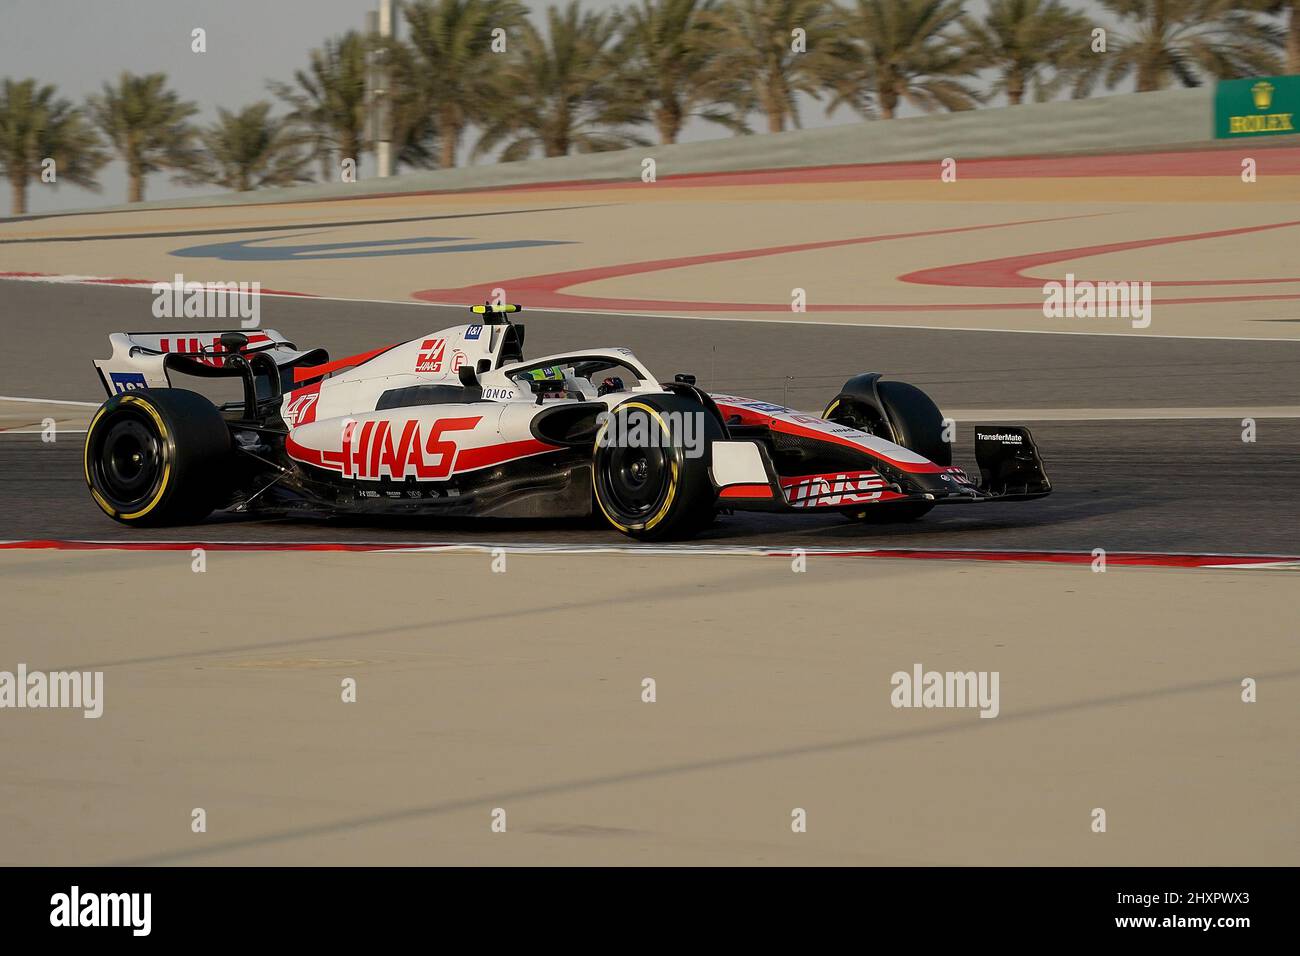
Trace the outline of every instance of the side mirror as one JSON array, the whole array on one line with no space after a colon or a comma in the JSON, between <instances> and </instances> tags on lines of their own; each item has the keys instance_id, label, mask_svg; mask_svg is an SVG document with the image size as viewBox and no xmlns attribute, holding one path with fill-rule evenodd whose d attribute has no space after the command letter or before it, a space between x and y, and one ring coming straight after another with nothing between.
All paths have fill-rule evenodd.
<instances>
[{"instance_id":1,"label":"side mirror","mask_svg":"<svg viewBox=\"0 0 1300 956\"><path fill-rule=\"evenodd\" d=\"M219 341L223 348L229 352L240 352L249 344L249 337L242 332L234 331L229 331L221 334Z\"/></svg>"},{"instance_id":2,"label":"side mirror","mask_svg":"<svg viewBox=\"0 0 1300 956\"><path fill-rule=\"evenodd\" d=\"M528 382L530 389L536 396L536 403L541 406L544 394L552 394L558 391L563 391L564 387L564 383L551 379L529 379Z\"/></svg>"}]
</instances>

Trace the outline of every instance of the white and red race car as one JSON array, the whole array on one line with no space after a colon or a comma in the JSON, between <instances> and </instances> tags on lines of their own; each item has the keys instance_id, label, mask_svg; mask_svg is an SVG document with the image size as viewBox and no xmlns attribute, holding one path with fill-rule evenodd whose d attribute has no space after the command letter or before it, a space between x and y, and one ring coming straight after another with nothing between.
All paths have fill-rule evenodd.
<instances>
[{"instance_id":1,"label":"white and red race car","mask_svg":"<svg viewBox=\"0 0 1300 956\"><path fill-rule=\"evenodd\" d=\"M621 533L652 540L690 537L725 510L834 510L863 521L912 521L940 504L1038 498L1052 490L1028 429L1004 425L975 426L978 483L951 462L950 425L921 390L868 372L850 379L819 418L767 402L702 391L689 374L661 383L627 348L601 347L524 360L524 326L510 319L518 305L474 306L478 321L333 362L322 349L301 351L274 330L246 332L115 333L112 358L94 362L109 396L88 427L84 455L85 477L94 499L107 515L130 526L196 522L216 509L262 515L489 515L505 517L559 517L601 514ZM174 383L183 376L229 379L243 397L220 405Z\"/></svg>"}]
</instances>

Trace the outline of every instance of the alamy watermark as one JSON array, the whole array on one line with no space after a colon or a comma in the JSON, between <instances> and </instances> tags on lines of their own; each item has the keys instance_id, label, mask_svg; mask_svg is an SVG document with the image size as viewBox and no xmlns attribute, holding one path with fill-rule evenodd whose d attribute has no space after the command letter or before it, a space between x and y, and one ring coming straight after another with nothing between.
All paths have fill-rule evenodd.
<instances>
[{"instance_id":1,"label":"alamy watermark","mask_svg":"<svg viewBox=\"0 0 1300 956\"><path fill-rule=\"evenodd\" d=\"M891 677L891 703L894 708L979 708L981 718L996 718L1000 711L999 691L1000 671L988 671L924 671L922 663L915 663L911 672L897 671Z\"/></svg>"},{"instance_id":2,"label":"alamy watermark","mask_svg":"<svg viewBox=\"0 0 1300 956\"><path fill-rule=\"evenodd\" d=\"M260 324L261 282L186 282L182 273L176 273L172 282L156 282L150 287L154 297L152 313L158 319L192 318L211 319L239 318L242 328L257 328Z\"/></svg>"},{"instance_id":3,"label":"alamy watermark","mask_svg":"<svg viewBox=\"0 0 1300 956\"><path fill-rule=\"evenodd\" d=\"M50 897L51 911L49 920L51 926L63 928L92 927L129 927L135 937L148 936L151 931L151 892L99 893L83 892L74 884L67 893L56 893Z\"/></svg>"},{"instance_id":4,"label":"alamy watermark","mask_svg":"<svg viewBox=\"0 0 1300 956\"><path fill-rule=\"evenodd\" d=\"M18 663L16 672L0 671L0 709L29 709L56 708L83 709L83 717L94 719L102 716L104 703L103 672L56 671L52 672L28 671L26 663Z\"/></svg>"},{"instance_id":5,"label":"alamy watermark","mask_svg":"<svg viewBox=\"0 0 1300 956\"><path fill-rule=\"evenodd\" d=\"M1066 273L1065 282L1049 281L1043 285L1043 314L1045 318L1112 318L1129 319L1134 329L1145 329L1151 325L1151 282L1109 281L1096 282L1085 280L1076 282L1074 274Z\"/></svg>"},{"instance_id":6,"label":"alamy watermark","mask_svg":"<svg viewBox=\"0 0 1300 956\"><path fill-rule=\"evenodd\" d=\"M596 420L599 431L596 442L599 447L628 448L682 448L686 458L699 458L705 453L705 411L657 411L652 415L638 409L620 410L613 412L601 412Z\"/></svg>"}]
</instances>

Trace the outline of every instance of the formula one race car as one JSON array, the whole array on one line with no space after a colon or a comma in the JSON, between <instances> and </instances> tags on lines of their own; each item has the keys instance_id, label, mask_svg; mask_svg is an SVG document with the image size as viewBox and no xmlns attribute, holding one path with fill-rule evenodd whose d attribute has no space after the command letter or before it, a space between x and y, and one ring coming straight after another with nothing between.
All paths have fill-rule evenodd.
<instances>
[{"instance_id":1,"label":"formula one race car","mask_svg":"<svg viewBox=\"0 0 1300 956\"><path fill-rule=\"evenodd\" d=\"M112 334L113 357L95 363L109 397L89 423L84 454L85 477L95 502L111 517L128 525L190 524L218 509L260 515L355 515L557 517L599 514L625 535L652 540L690 537L726 510L835 511L868 522L913 521L940 504L1030 499L1048 495L1051 487L1028 429L1004 425L975 427L978 483L954 465L941 411L920 389L867 372L849 380L819 418L768 402L703 392L686 373L662 383L626 348L591 348L525 361L523 325L510 320L518 305L474 306L478 321L333 362L322 349L300 350L274 330ZM218 405L196 392L173 386L179 375L224 380L243 397Z\"/></svg>"}]
</instances>

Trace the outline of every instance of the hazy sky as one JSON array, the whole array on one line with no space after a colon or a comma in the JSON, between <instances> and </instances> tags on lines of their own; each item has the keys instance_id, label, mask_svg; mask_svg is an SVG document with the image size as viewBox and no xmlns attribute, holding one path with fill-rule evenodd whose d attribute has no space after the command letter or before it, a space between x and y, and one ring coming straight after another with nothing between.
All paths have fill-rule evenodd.
<instances>
[{"instance_id":1,"label":"hazy sky","mask_svg":"<svg viewBox=\"0 0 1300 956\"><path fill-rule=\"evenodd\" d=\"M33 78L56 85L61 95L79 102L121 72L166 72L175 91L200 105L199 122L211 122L218 106L237 108L260 99L274 99L266 89L267 79L291 80L293 71L305 65L309 51L324 39L364 25L367 10L378 8L378 0L0 0L0 77ZM102 192L95 194L69 184L55 187L34 181L29 191L30 213L125 202L126 183L123 165L116 161L101 173ZM187 188L173 184L165 173L148 177L146 199L159 199L215 191L215 187ZM820 105L809 102L800 110L806 128L861 120L845 109L827 120ZM697 121L688 126L682 138L688 140L729 135L723 128ZM207 32L207 53L191 53L191 30L202 26ZM597 10L623 5L622 0L582 0L585 7ZM1 215L8 215L7 191L0 190ZM532 0L527 4L535 17L547 4ZM967 9L974 14L983 12L983 2L971 0ZM1076 0L1071 5L1084 10L1094 5ZM360 172L365 177L371 165L366 159Z\"/></svg>"}]
</instances>

